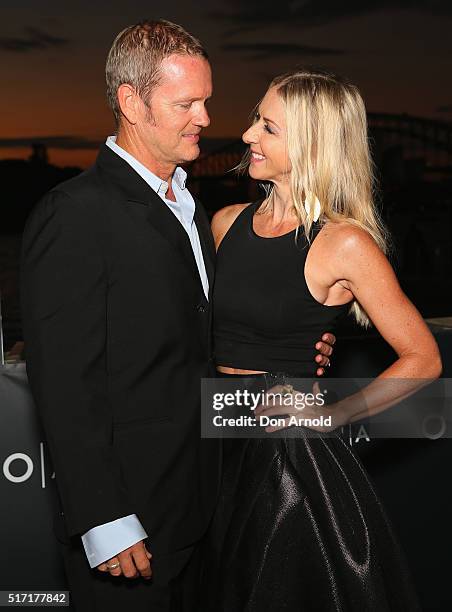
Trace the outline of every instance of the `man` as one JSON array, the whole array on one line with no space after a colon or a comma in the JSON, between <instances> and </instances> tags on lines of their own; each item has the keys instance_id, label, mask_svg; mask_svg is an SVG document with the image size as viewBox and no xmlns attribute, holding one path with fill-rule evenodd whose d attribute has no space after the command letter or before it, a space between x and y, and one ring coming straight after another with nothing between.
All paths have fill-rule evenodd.
<instances>
[{"instance_id":1,"label":"man","mask_svg":"<svg viewBox=\"0 0 452 612\"><path fill-rule=\"evenodd\" d=\"M202 44L180 27L163 20L130 26L117 36L109 53L106 70L108 98L117 122L117 137L108 138L92 168L49 192L38 204L27 223L23 242L22 293L28 376L53 458L61 509L55 520L75 609L84 612L114 610L195 610L201 541L214 508L220 472L220 444L215 440L200 440L200 378L214 374L211 358L209 301L214 269L214 246L206 214L185 186L186 173L178 166L199 156L199 134L210 122L205 105L212 93L211 70ZM323 353L330 354L331 348L320 343Z\"/></svg>"}]
</instances>

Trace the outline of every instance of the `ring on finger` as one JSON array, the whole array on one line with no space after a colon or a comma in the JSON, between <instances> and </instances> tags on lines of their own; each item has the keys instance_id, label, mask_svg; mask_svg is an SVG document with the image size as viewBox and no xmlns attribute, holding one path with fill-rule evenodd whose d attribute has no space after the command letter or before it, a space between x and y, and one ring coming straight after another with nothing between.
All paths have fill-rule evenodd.
<instances>
[{"instance_id":1,"label":"ring on finger","mask_svg":"<svg viewBox=\"0 0 452 612\"><path fill-rule=\"evenodd\" d=\"M110 570L116 569L121 566L119 562L114 562L116 563L108 564L107 565L107 569Z\"/></svg>"},{"instance_id":2,"label":"ring on finger","mask_svg":"<svg viewBox=\"0 0 452 612\"><path fill-rule=\"evenodd\" d=\"M285 384L287 385L282 385L282 390L284 395L289 395L293 394L294 390L294 389L293 385L289 384Z\"/></svg>"}]
</instances>

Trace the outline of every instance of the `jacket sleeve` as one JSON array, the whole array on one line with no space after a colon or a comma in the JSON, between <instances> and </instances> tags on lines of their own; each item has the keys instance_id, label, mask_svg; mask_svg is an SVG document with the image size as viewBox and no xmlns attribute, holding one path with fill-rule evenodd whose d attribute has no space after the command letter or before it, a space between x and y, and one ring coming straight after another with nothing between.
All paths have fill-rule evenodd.
<instances>
[{"instance_id":1,"label":"jacket sleeve","mask_svg":"<svg viewBox=\"0 0 452 612\"><path fill-rule=\"evenodd\" d=\"M112 444L113 418L108 391L107 339L108 315L108 282L105 263L95 236L95 223L89 206L77 202L63 191L55 190L50 192L38 203L27 222L23 238L21 269L21 297L27 370L31 390L40 416L51 454L67 529L70 536L83 533L96 526L134 513L121 480L120 466Z\"/></svg>"}]
</instances>

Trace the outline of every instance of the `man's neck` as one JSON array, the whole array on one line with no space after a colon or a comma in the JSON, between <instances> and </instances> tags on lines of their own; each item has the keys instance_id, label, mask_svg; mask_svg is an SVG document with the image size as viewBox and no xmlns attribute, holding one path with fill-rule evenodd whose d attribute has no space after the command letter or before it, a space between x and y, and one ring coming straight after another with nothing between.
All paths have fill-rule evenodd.
<instances>
[{"instance_id":1,"label":"man's neck","mask_svg":"<svg viewBox=\"0 0 452 612\"><path fill-rule=\"evenodd\" d=\"M116 140L116 144L132 156L154 174L163 180L168 183L169 187L168 191L168 195L172 194L171 182L172 177L176 168L175 164L158 160L148 152L142 144L133 140L125 133L120 130L117 135Z\"/></svg>"}]
</instances>

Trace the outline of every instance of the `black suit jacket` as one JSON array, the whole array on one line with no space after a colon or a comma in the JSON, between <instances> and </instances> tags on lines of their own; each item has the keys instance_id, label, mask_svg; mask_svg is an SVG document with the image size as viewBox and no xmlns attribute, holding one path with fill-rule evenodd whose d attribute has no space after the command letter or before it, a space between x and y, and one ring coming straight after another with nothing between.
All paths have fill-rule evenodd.
<instances>
[{"instance_id":1,"label":"black suit jacket","mask_svg":"<svg viewBox=\"0 0 452 612\"><path fill-rule=\"evenodd\" d=\"M149 536L151 549L171 550L188 545L201 537L213 511L218 485L220 462L219 442L200 439L200 378L212 374L210 335L210 303L206 300L188 236L179 221L160 198L130 166L104 144L93 168L49 191L33 210L25 228L22 258L22 301L27 367L31 389L42 420L54 465L67 534L72 536L131 513L137 514ZM195 218L209 280L212 288L215 250L207 216L197 201Z\"/></svg>"}]
</instances>

